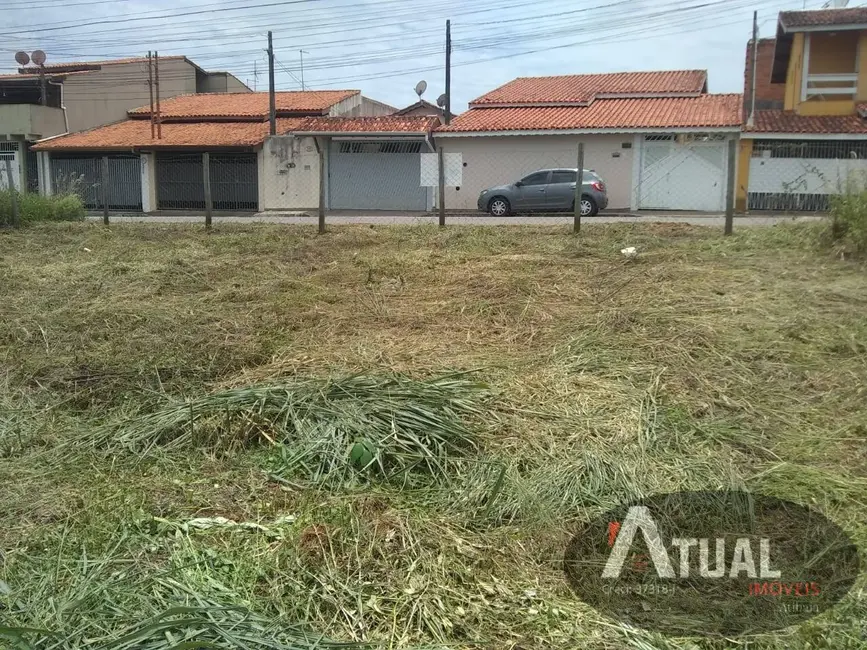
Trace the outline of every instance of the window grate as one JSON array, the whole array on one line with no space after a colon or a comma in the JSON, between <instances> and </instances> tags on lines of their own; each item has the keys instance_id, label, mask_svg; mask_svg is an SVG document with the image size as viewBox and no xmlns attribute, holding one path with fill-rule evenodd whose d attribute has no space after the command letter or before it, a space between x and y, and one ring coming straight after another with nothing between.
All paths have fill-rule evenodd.
<instances>
[{"instance_id":1,"label":"window grate","mask_svg":"<svg viewBox=\"0 0 867 650\"><path fill-rule=\"evenodd\" d=\"M422 143L418 142L340 142L339 152L348 154L363 153L420 153Z\"/></svg>"}]
</instances>

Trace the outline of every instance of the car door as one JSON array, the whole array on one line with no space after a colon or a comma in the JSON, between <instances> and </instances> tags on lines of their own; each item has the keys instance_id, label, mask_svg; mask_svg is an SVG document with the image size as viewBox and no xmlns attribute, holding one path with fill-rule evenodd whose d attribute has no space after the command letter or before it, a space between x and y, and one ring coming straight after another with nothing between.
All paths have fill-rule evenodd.
<instances>
[{"instance_id":1,"label":"car door","mask_svg":"<svg viewBox=\"0 0 867 650\"><path fill-rule=\"evenodd\" d=\"M572 206L575 194L575 186L577 178L577 173L573 170L553 170L546 193L546 208L549 210L568 210Z\"/></svg>"},{"instance_id":2,"label":"car door","mask_svg":"<svg viewBox=\"0 0 867 650\"><path fill-rule=\"evenodd\" d=\"M517 203L514 207L519 210L544 210L546 207L546 195L550 173L549 171L540 171L527 176L520 181L520 185L517 189Z\"/></svg>"}]
</instances>

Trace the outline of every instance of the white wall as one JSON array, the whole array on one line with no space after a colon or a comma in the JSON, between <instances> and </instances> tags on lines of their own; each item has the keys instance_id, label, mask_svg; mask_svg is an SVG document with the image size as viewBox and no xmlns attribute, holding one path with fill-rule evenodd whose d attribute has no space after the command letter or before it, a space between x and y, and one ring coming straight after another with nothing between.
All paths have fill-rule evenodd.
<instances>
[{"instance_id":1,"label":"white wall","mask_svg":"<svg viewBox=\"0 0 867 650\"><path fill-rule=\"evenodd\" d=\"M748 189L749 193L816 194L837 194L845 190L848 184L854 184L856 189L863 189L867 180L867 160L857 159L826 159L753 157L750 162Z\"/></svg>"},{"instance_id":2,"label":"white wall","mask_svg":"<svg viewBox=\"0 0 867 650\"><path fill-rule=\"evenodd\" d=\"M632 148L623 148L622 143L632 146L633 136L629 134L617 135L585 135L441 137L438 142L446 152L461 152L463 156L463 184L458 191L455 187L446 187L446 208L475 209L479 193L484 189L498 185L511 183L536 170L555 167L577 167L577 143L583 140L585 147L585 168L595 170L606 183L610 208L629 208L631 201L633 165Z\"/></svg>"},{"instance_id":3,"label":"white wall","mask_svg":"<svg viewBox=\"0 0 867 650\"><path fill-rule=\"evenodd\" d=\"M309 210L319 208L319 157L316 150L314 139L309 137L297 138L293 136L273 136L266 140L260 156L261 163L259 176L260 194L260 210Z\"/></svg>"}]
</instances>

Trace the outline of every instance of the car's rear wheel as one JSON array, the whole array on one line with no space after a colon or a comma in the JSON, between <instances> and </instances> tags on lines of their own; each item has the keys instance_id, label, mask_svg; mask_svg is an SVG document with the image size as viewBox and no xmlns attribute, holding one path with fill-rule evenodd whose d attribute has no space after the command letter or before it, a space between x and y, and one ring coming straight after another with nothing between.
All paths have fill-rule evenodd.
<instances>
[{"instance_id":1,"label":"car's rear wheel","mask_svg":"<svg viewBox=\"0 0 867 650\"><path fill-rule=\"evenodd\" d=\"M497 196L491 199L488 205L488 212L493 216L505 216L509 214L511 210L510 202L506 198Z\"/></svg>"},{"instance_id":2,"label":"car's rear wheel","mask_svg":"<svg viewBox=\"0 0 867 650\"><path fill-rule=\"evenodd\" d=\"M583 196L581 200L580 208L580 212L581 216L595 216L598 212L598 207L596 203L592 197L587 196ZM574 201L572 209L574 212Z\"/></svg>"}]
</instances>

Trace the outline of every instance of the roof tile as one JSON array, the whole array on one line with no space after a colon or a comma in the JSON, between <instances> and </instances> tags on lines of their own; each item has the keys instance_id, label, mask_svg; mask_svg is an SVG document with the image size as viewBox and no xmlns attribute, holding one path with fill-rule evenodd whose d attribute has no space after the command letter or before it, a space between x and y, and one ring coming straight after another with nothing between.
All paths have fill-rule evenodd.
<instances>
[{"instance_id":1,"label":"roof tile","mask_svg":"<svg viewBox=\"0 0 867 650\"><path fill-rule=\"evenodd\" d=\"M389 116L344 118L340 117L322 117L306 118L302 124L295 130L300 133L316 132L323 133L427 133L440 123L437 116L405 116L391 115Z\"/></svg>"},{"instance_id":2,"label":"roof tile","mask_svg":"<svg viewBox=\"0 0 867 650\"><path fill-rule=\"evenodd\" d=\"M269 111L268 92L257 93L212 93L181 95L162 101L160 113L163 119L202 119L267 118ZM277 113L319 113L327 111L333 105L354 95L359 94L359 90L332 90L328 91L296 91L275 93ZM150 113L150 106L143 106L127 112L132 117L148 117Z\"/></svg>"},{"instance_id":3,"label":"roof tile","mask_svg":"<svg viewBox=\"0 0 867 650\"><path fill-rule=\"evenodd\" d=\"M747 126L743 129L749 132L819 134L862 134L867 133L867 123L857 115L835 116L805 116L796 114L792 111L776 110L762 110L756 111L753 126Z\"/></svg>"},{"instance_id":4,"label":"roof tile","mask_svg":"<svg viewBox=\"0 0 867 650\"><path fill-rule=\"evenodd\" d=\"M261 144L269 133L269 124L265 122L223 122L167 123L161 125L162 139L151 139L150 120L127 120L121 122L78 133L48 139L33 146L33 150L119 150L135 148L234 147L246 147ZM277 134L284 134L295 129L303 122L304 118L277 118Z\"/></svg>"},{"instance_id":5,"label":"roof tile","mask_svg":"<svg viewBox=\"0 0 867 650\"><path fill-rule=\"evenodd\" d=\"M867 7L855 7L851 8L838 8L807 11L796 11L780 12L779 21L786 30L795 30L799 28L859 24L867 24Z\"/></svg>"},{"instance_id":6,"label":"roof tile","mask_svg":"<svg viewBox=\"0 0 867 650\"><path fill-rule=\"evenodd\" d=\"M450 125L439 127L436 132L471 132L533 130L596 129L613 130L617 129L731 127L740 126L742 96L738 94L708 94L695 97L677 97L610 99L598 100L588 106L542 107L497 107L473 108L454 119Z\"/></svg>"},{"instance_id":7,"label":"roof tile","mask_svg":"<svg viewBox=\"0 0 867 650\"><path fill-rule=\"evenodd\" d=\"M518 78L470 102L470 106L498 104L538 104L587 103L599 95L637 95L683 93L698 94L705 89L707 75L705 70L676 70L672 71L638 72Z\"/></svg>"}]
</instances>

